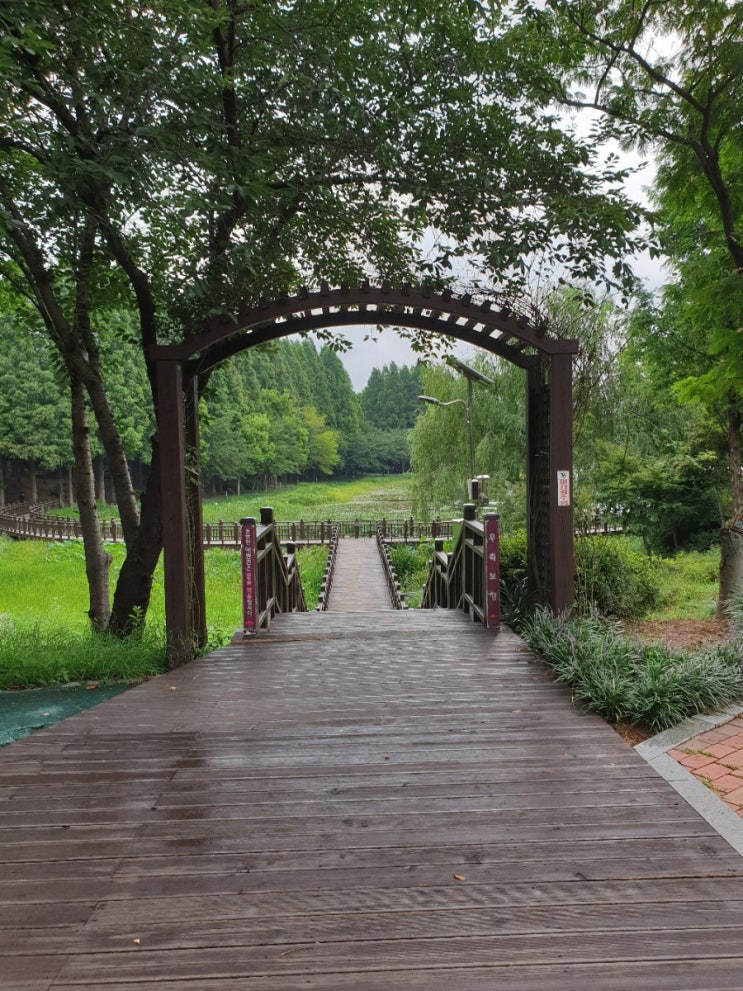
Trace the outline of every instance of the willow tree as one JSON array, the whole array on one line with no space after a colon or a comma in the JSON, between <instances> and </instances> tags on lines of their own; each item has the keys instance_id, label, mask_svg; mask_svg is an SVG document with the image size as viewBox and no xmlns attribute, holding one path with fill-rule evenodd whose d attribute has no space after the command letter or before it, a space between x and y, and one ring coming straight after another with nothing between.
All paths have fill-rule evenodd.
<instances>
[{"instance_id":1,"label":"willow tree","mask_svg":"<svg viewBox=\"0 0 743 991\"><path fill-rule=\"evenodd\" d=\"M563 133L547 100L526 104L523 93L537 53L515 51L505 36L509 6L418 0L409 2L294 0L279 5L220 0L78 0L38 0L0 9L0 69L7 82L0 99L0 251L19 266L31 295L73 374L84 384L105 448L128 549L113 601L111 627L119 632L145 613L161 541L158 435L153 436L150 481L138 507L85 308L101 306L121 279L139 320L138 339L158 411L151 346L194 334L208 317L313 282L445 279L457 254L471 257L495 279L516 284L538 251L587 277L599 273L604 257L622 254L638 215L594 161L593 146ZM69 272L74 269L77 292L71 294Z\"/></svg>"},{"instance_id":2,"label":"willow tree","mask_svg":"<svg viewBox=\"0 0 743 991\"><path fill-rule=\"evenodd\" d=\"M728 442L730 516L722 529L721 602L743 581L743 533L741 529L741 431L743 400L743 188L740 181L743 152L740 123L743 94L743 4L726 0L547 0L546 4L527 1L518 4L522 17L519 30L543 48L545 70L533 80L540 97L550 93L558 104L591 112L596 138L656 154L660 165L655 186L658 195L660 247L675 277L665 294L666 316L655 323L668 348L666 366L677 365L678 395L725 416ZM685 368L676 345L682 338L694 347L681 349L691 357ZM685 325L669 332L670 318Z\"/></svg>"}]
</instances>

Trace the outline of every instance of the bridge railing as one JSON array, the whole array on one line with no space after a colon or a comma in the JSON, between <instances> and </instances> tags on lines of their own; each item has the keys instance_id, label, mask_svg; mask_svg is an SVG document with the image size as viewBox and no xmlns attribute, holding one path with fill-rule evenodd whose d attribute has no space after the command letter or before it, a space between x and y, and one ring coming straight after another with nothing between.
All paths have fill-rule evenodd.
<instances>
[{"instance_id":1,"label":"bridge railing","mask_svg":"<svg viewBox=\"0 0 743 991\"><path fill-rule=\"evenodd\" d=\"M393 608L398 609L403 609L407 608L394 565L390 553L390 549L381 526L378 526L376 535L377 545L380 556L391 601Z\"/></svg>"},{"instance_id":2,"label":"bridge railing","mask_svg":"<svg viewBox=\"0 0 743 991\"><path fill-rule=\"evenodd\" d=\"M273 520L273 509L263 508L259 525L254 518L247 518L240 521L243 580L243 635L255 634L260 630L269 630L273 616L282 613L307 611L304 593L297 562L295 544L287 544L285 553L279 540Z\"/></svg>"},{"instance_id":3,"label":"bridge railing","mask_svg":"<svg viewBox=\"0 0 743 991\"><path fill-rule=\"evenodd\" d=\"M489 627L497 627L500 622L499 558L498 543L498 518L496 514L487 514L483 523L475 520L475 505L466 504L460 532L451 553L443 551L443 540L435 540L434 553L423 593L421 608L441 608L462 610L473 619Z\"/></svg>"},{"instance_id":4,"label":"bridge railing","mask_svg":"<svg viewBox=\"0 0 743 991\"><path fill-rule=\"evenodd\" d=\"M319 611L326 611L329 607L329 601L334 574L339 541L340 537L340 527L335 523L332 528L332 535L328 545L328 552L325 569L321 583L316 609Z\"/></svg>"}]
</instances>

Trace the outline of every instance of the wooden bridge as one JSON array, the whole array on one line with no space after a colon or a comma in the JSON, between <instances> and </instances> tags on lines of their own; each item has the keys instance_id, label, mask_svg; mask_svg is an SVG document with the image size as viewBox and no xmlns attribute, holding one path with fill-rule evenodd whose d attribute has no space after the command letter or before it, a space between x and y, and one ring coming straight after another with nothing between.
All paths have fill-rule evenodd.
<instances>
[{"instance_id":1,"label":"wooden bridge","mask_svg":"<svg viewBox=\"0 0 743 991\"><path fill-rule=\"evenodd\" d=\"M510 630L491 631L458 612L391 610L384 578L351 591L360 568L356 555L373 551L372 541L340 540L328 611L278 615L267 634L232 644L0 751L0 990L9 991L299 991L493 991L718 991L741 988L743 971L743 859L602 721L575 710L568 691L554 683L543 663Z\"/></svg>"}]
</instances>

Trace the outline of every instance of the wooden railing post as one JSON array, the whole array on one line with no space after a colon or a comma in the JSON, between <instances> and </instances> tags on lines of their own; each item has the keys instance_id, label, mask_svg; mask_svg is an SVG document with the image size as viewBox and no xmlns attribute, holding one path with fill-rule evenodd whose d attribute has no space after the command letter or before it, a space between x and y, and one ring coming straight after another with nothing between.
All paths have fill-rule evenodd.
<instances>
[{"instance_id":1,"label":"wooden railing post","mask_svg":"<svg viewBox=\"0 0 743 991\"><path fill-rule=\"evenodd\" d=\"M484 518L484 533L485 551L484 558L485 580L485 625L489 628L494 628L500 626L500 575L499 552L499 515L494 513L487 513Z\"/></svg>"},{"instance_id":2,"label":"wooden railing post","mask_svg":"<svg viewBox=\"0 0 743 991\"><path fill-rule=\"evenodd\" d=\"M242 587L243 619L243 637L255 635L258 630L257 575L256 552L256 520L252 516L240 520L241 535Z\"/></svg>"}]
</instances>

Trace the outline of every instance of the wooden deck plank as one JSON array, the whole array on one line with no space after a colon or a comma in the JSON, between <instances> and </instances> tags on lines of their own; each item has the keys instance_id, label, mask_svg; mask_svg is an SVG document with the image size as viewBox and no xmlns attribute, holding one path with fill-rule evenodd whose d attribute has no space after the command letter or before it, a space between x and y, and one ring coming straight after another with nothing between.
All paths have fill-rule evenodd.
<instances>
[{"instance_id":1,"label":"wooden deck plank","mask_svg":"<svg viewBox=\"0 0 743 991\"><path fill-rule=\"evenodd\" d=\"M572 708L568 694L513 634L488 632L458 616L385 612L348 614L349 624L322 615L281 617L269 637L230 646L0 751L0 989L222 991L359 991L511 989L549 991L726 991L743 986L743 859L603 723Z\"/></svg>"},{"instance_id":2,"label":"wooden deck plank","mask_svg":"<svg viewBox=\"0 0 743 991\"><path fill-rule=\"evenodd\" d=\"M680 961L613 963L609 969L604 964L564 963L558 967L541 965L512 968L506 964L498 967L456 967L451 969L389 970L372 974L352 971L341 974L233 977L227 975L212 979L199 979L198 991L296 991L300 988L312 991L426 991L436 987L455 989L464 988L476 991L552 991L557 971L562 986L575 991L619 991L646 986L661 991L740 991L740 974L736 960L692 961L684 959ZM166 977L134 984L117 982L105 985L107 991L169 991L181 986L177 977L173 983ZM59 985L69 991L89 991L91 984L87 982Z\"/></svg>"}]
</instances>

